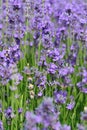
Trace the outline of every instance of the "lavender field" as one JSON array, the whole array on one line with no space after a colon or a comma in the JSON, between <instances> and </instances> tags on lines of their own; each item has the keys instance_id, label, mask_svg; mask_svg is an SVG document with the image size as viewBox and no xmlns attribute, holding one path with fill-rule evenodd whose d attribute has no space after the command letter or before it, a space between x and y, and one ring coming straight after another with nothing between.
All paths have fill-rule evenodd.
<instances>
[{"instance_id":1,"label":"lavender field","mask_svg":"<svg viewBox=\"0 0 87 130\"><path fill-rule=\"evenodd\" d=\"M0 130L87 130L87 2L84 0L0 0Z\"/></svg>"}]
</instances>

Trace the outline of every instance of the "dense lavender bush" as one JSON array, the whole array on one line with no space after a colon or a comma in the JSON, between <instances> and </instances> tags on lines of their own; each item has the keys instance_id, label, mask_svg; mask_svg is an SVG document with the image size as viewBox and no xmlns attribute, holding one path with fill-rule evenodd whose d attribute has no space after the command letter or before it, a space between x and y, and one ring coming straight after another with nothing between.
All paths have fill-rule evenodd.
<instances>
[{"instance_id":1,"label":"dense lavender bush","mask_svg":"<svg viewBox=\"0 0 87 130\"><path fill-rule=\"evenodd\" d=\"M86 130L87 128L87 90L87 2L84 0L48 0L1 0L0 3L0 91L0 130L66 130Z\"/></svg>"}]
</instances>

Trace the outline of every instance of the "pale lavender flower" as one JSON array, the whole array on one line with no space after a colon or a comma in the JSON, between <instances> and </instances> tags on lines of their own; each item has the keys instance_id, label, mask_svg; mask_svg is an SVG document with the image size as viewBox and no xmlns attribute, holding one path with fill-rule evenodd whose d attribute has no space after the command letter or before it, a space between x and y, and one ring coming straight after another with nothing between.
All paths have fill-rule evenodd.
<instances>
[{"instance_id":1,"label":"pale lavender flower","mask_svg":"<svg viewBox=\"0 0 87 130\"><path fill-rule=\"evenodd\" d=\"M63 91L62 90L58 91L55 91L54 94L54 99L55 103L60 104L65 104L67 99L67 91Z\"/></svg>"},{"instance_id":2,"label":"pale lavender flower","mask_svg":"<svg viewBox=\"0 0 87 130\"><path fill-rule=\"evenodd\" d=\"M0 121L0 130L4 130L2 121Z\"/></svg>"}]
</instances>

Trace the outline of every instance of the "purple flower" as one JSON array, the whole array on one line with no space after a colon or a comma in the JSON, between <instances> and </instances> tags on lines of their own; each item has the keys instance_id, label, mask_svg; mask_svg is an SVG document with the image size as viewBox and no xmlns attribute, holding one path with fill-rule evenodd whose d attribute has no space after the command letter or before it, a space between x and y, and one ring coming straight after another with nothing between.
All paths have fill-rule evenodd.
<instances>
[{"instance_id":1,"label":"purple flower","mask_svg":"<svg viewBox=\"0 0 87 130\"><path fill-rule=\"evenodd\" d=\"M35 84L38 88L39 90L38 95L38 97L40 93L42 96L43 92L43 91L46 87L47 78L45 72L41 72L37 70L35 72Z\"/></svg>"},{"instance_id":2,"label":"purple flower","mask_svg":"<svg viewBox=\"0 0 87 130\"><path fill-rule=\"evenodd\" d=\"M86 89L87 81L86 83L87 79L87 72L86 68L82 68L81 73L80 77L81 75L81 81L77 83L77 87L79 88L81 92L86 93L87 93L87 87Z\"/></svg>"},{"instance_id":3,"label":"purple flower","mask_svg":"<svg viewBox=\"0 0 87 130\"><path fill-rule=\"evenodd\" d=\"M68 130L71 130L70 126L66 125L62 126L63 127L59 130L66 130L64 129Z\"/></svg>"},{"instance_id":4,"label":"purple flower","mask_svg":"<svg viewBox=\"0 0 87 130\"><path fill-rule=\"evenodd\" d=\"M48 70L48 73L53 74L55 74L58 68L54 63L50 63Z\"/></svg>"},{"instance_id":5,"label":"purple flower","mask_svg":"<svg viewBox=\"0 0 87 130\"><path fill-rule=\"evenodd\" d=\"M31 112L26 112L26 118L25 129L28 130L37 130L36 124L41 122L41 118L40 120L39 116L37 116Z\"/></svg>"},{"instance_id":6,"label":"purple flower","mask_svg":"<svg viewBox=\"0 0 87 130\"><path fill-rule=\"evenodd\" d=\"M75 107L75 103L74 98L73 96L70 96L70 102L66 104L68 105L65 107L69 110L71 110Z\"/></svg>"},{"instance_id":7,"label":"purple flower","mask_svg":"<svg viewBox=\"0 0 87 130\"><path fill-rule=\"evenodd\" d=\"M23 111L23 109L21 108L20 109L19 107L18 112L20 115Z\"/></svg>"},{"instance_id":8,"label":"purple flower","mask_svg":"<svg viewBox=\"0 0 87 130\"><path fill-rule=\"evenodd\" d=\"M59 75L62 76L66 76L73 73L74 72L74 68L72 67L63 67L65 68L61 68L59 71Z\"/></svg>"},{"instance_id":9,"label":"purple flower","mask_svg":"<svg viewBox=\"0 0 87 130\"><path fill-rule=\"evenodd\" d=\"M56 61L60 62L58 61L62 60L65 54L66 46L64 45L62 45L62 48L58 48L50 49L48 52L48 57L53 58L51 59L55 62Z\"/></svg>"},{"instance_id":10,"label":"purple flower","mask_svg":"<svg viewBox=\"0 0 87 130\"><path fill-rule=\"evenodd\" d=\"M51 129L56 122L58 118L59 112L56 112L56 111L55 107L53 103L53 99L51 98L44 98L43 102L42 102L36 110L36 115L41 117L41 122L44 126L44 127L48 128L46 127L51 127Z\"/></svg>"},{"instance_id":11,"label":"purple flower","mask_svg":"<svg viewBox=\"0 0 87 130\"><path fill-rule=\"evenodd\" d=\"M78 130L86 130L84 125L80 124L77 124Z\"/></svg>"},{"instance_id":12,"label":"purple flower","mask_svg":"<svg viewBox=\"0 0 87 130\"><path fill-rule=\"evenodd\" d=\"M0 121L0 130L4 130L2 121Z\"/></svg>"},{"instance_id":13,"label":"purple flower","mask_svg":"<svg viewBox=\"0 0 87 130\"><path fill-rule=\"evenodd\" d=\"M38 66L46 67L47 65L46 58L47 57L43 55L43 56L40 57L40 60L38 64L40 65Z\"/></svg>"},{"instance_id":14,"label":"purple flower","mask_svg":"<svg viewBox=\"0 0 87 130\"><path fill-rule=\"evenodd\" d=\"M14 118L14 116L15 116L13 112L12 107L10 107L6 109L4 113L5 113L5 116L8 120Z\"/></svg>"},{"instance_id":15,"label":"purple flower","mask_svg":"<svg viewBox=\"0 0 87 130\"><path fill-rule=\"evenodd\" d=\"M62 90L58 91L55 91L54 94L54 99L55 103L64 104L66 103L67 97L67 91L63 91Z\"/></svg>"}]
</instances>

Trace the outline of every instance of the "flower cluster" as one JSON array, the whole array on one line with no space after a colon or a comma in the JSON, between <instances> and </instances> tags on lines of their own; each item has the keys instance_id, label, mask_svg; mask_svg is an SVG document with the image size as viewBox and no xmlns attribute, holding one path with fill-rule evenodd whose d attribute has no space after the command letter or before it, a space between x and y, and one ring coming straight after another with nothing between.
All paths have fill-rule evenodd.
<instances>
[{"instance_id":1,"label":"flower cluster","mask_svg":"<svg viewBox=\"0 0 87 130\"><path fill-rule=\"evenodd\" d=\"M51 128L52 130L56 129L54 130L62 130L66 129L69 130L71 129L70 126L66 125L61 125L61 123L59 121L59 110L56 109L53 103L53 99L51 98L44 98L43 102L37 107L39 108L36 108L35 113L35 114L31 112L27 111L29 112L26 112L26 118L25 129L28 130L34 130L32 129L38 130L39 128L38 129L37 124L39 125L40 123L41 127L42 130L45 129L47 130Z\"/></svg>"},{"instance_id":2,"label":"flower cluster","mask_svg":"<svg viewBox=\"0 0 87 130\"><path fill-rule=\"evenodd\" d=\"M0 130L6 129L7 130L69 130L73 129L83 130L87 129L86 122L87 124L87 112L86 108L84 108L87 104L87 96L86 98L87 90L87 2L80 0L1 0L0 3L0 90ZM81 118L79 117L81 112Z\"/></svg>"}]
</instances>

